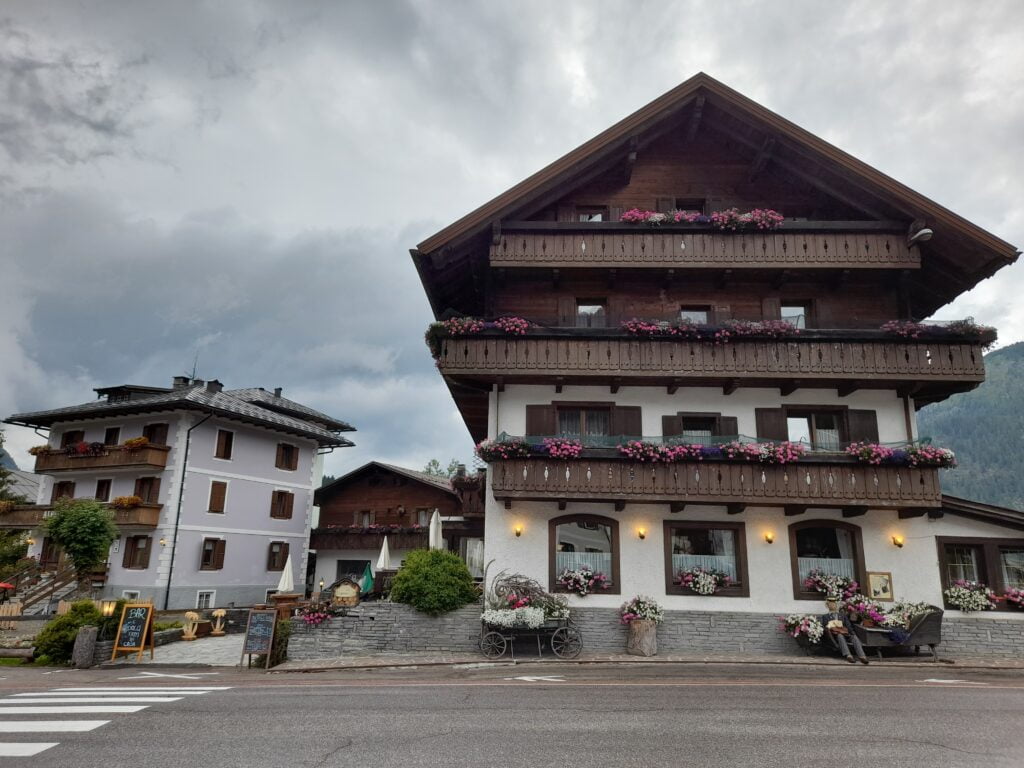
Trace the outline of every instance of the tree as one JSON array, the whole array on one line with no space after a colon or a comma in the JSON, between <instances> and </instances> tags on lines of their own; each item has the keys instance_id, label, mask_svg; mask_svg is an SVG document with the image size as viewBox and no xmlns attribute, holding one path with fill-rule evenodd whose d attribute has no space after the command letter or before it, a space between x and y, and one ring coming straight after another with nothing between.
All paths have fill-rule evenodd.
<instances>
[{"instance_id":1,"label":"tree","mask_svg":"<svg viewBox=\"0 0 1024 768\"><path fill-rule=\"evenodd\" d=\"M15 531L0 531L0 578L5 578L14 571L16 563L25 556L27 549L27 532L14 530ZM10 471L0 462L0 502L27 503L27 499L23 496L14 494L12 490L12 483ZM0 429L0 456L4 455L4 434Z\"/></svg>"},{"instance_id":2,"label":"tree","mask_svg":"<svg viewBox=\"0 0 1024 768\"><path fill-rule=\"evenodd\" d=\"M46 533L71 559L75 569L80 591L88 591L92 569L106 562L110 545L119 534L113 520L113 514L99 502L91 499L63 499L57 502L54 515L46 521Z\"/></svg>"},{"instance_id":3,"label":"tree","mask_svg":"<svg viewBox=\"0 0 1024 768\"><path fill-rule=\"evenodd\" d=\"M450 478L454 476L458 470L460 463L457 459L453 458L449 461L447 468L443 469L440 462L436 458L432 458L425 466L423 472L426 474L442 477L446 477Z\"/></svg>"},{"instance_id":4,"label":"tree","mask_svg":"<svg viewBox=\"0 0 1024 768\"><path fill-rule=\"evenodd\" d=\"M14 494L12 489L13 485L10 471L0 461L0 500L12 501L16 503L26 503L26 499L22 496ZM2 430L0 430L0 458L4 453L4 435Z\"/></svg>"}]
</instances>

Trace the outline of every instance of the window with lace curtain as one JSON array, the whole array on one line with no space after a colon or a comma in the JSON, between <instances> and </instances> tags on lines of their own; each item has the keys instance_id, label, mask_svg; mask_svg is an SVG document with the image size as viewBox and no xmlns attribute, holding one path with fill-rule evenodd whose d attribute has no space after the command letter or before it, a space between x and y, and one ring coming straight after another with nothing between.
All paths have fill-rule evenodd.
<instances>
[{"instance_id":1,"label":"window with lace curtain","mask_svg":"<svg viewBox=\"0 0 1024 768\"><path fill-rule=\"evenodd\" d=\"M812 520L792 524L790 528L790 553L794 586L794 596L798 599L822 600L820 593L804 588L803 581L815 570L834 575L849 578L865 585L865 572L861 531L859 527L849 523L827 520Z\"/></svg>"},{"instance_id":2,"label":"window with lace curtain","mask_svg":"<svg viewBox=\"0 0 1024 768\"><path fill-rule=\"evenodd\" d=\"M1009 588L1024 589L1024 539L1012 539L985 537L937 537L941 580L943 591L959 579L981 582L1001 595ZM995 610L1019 610L1004 602L999 602Z\"/></svg>"},{"instance_id":3,"label":"window with lace curtain","mask_svg":"<svg viewBox=\"0 0 1024 768\"><path fill-rule=\"evenodd\" d=\"M743 523L683 521L666 521L664 525L666 583L666 592L670 594L693 594L690 590L682 588L678 583L681 572L695 568L718 571L730 577L730 585L719 590L715 595L724 596L749 596L746 556L745 527Z\"/></svg>"},{"instance_id":4,"label":"window with lace curtain","mask_svg":"<svg viewBox=\"0 0 1024 768\"><path fill-rule=\"evenodd\" d=\"M587 566L594 571L604 573L611 583L609 589L601 590L601 594L618 594L619 549L618 524L615 520L595 515L568 515L551 520L549 524L550 570L550 591L565 591L558 583L558 578L564 570L579 570Z\"/></svg>"}]
</instances>

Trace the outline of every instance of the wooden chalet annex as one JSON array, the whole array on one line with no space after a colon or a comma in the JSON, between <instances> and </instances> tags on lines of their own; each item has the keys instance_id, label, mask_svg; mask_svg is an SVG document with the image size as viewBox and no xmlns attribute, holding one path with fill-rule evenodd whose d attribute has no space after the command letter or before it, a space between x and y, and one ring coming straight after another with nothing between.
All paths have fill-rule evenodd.
<instances>
[{"instance_id":1,"label":"wooden chalet annex","mask_svg":"<svg viewBox=\"0 0 1024 768\"><path fill-rule=\"evenodd\" d=\"M556 590L560 571L589 564L609 572L615 593L662 595L672 609L786 610L812 595L801 584L811 568L864 578L869 570L891 572L899 597L942 601L934 554L937 537L998 536L1006 532L990 520L944 517L936 457L920 458L915 409L975 387L984 380L983 350L994 332L969 323L945 327L914 324L1019 257L1013 246L701 73L419 244L411 253L437 318L427 340L474 440L493 440L488 474L486 560L540 579ZM678 585L680 571L701 565L726 571L732 586L700 599ZM780 211L782 225L722 227L721 211ZM851 442L893 451L882 464L869 464L846 451ZM651 451L683 444L668 460L623 447L639 441ZM542 443L546 437L579 443L559 458ZM782 460L764 446L799 445ZM948 566L967 574L972 566L956 553ZM618 597L594 595L588 604L611 607ZM731 455L722 449L728 443L758 447Z\"/></svg>"}]
</instances>

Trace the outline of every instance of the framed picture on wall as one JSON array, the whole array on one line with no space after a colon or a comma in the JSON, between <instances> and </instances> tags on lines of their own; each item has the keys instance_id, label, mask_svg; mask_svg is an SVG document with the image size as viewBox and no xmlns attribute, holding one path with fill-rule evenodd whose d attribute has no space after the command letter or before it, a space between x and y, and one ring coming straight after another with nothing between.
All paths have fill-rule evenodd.
<instances>
[{"instance_id":1,"label":"framed picture on wall","mask_svg":"<svg viewBox=\"0 0 1024 768\"><path fill-rule=\"evenodd\" d=\"M874 600L884 602L890 602L894 601L894 597L892 581L892 577L890 572L867 572L868 592L868 596Z\"/></svg>"}]
</instances>

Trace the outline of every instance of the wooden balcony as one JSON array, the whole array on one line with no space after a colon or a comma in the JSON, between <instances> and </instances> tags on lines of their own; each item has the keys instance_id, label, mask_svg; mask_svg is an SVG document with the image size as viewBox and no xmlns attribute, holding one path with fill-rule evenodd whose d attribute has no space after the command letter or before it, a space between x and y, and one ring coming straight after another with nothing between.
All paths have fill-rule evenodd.
<instances>
[{"instance_id":1,"label":"wooden balcony","mask_svg":"<svg viewBox=\"0 0 1024 768\"><path fill-rule=\"evenodd\" d=\"M572 329L549 329L514 338L494 332L443 340L437 365L442 374L456 379L495 383L608 384L612 386L722 386L728 393L740 386L780 387L791 391L803 387L836 388L847 394L859 388L902 388L923 402L974 388L985 379L981 342L895 339L878 331L808 331L786 339L740 340L719 344L708 341L640 338L616 331L583 332Z\"/></svg>"},{"instance_id":2,"label":"wooden balcony","mask_svg":"<svg viewBox=\"0 0 1024 768\"><path fill-rule=\"evenodd\" d=\"M160 470L165 469L170 448L167 446L149 445L141 448L130 449L119 446L108 446L100 455L68 455L62 452L42 453L36 456L35 473L73 472L94 470L123 469L153 469Z\"/></svg>"},{"instance_id":3,"label":"wooden balcony","mask_svg":"<svg viewBox=\"0 0 1024 768\"><path fill-rule=\"evenodd\" d=\"M54 514L54 505L17 505L7 512L0 511L0 529L17 530L28 530L40 527L46 519ZM114 513L114 521L118 526L133 527L155 528L158 524L163 505L143 503L135 507L124 509L108 507Z\"/></svg>"},{"instance_id":4,"label":"wooden balcony","mask_svg":"<svg viewBox=\"0 0 1024 768\"><path fill-rule=\"evenodd\" d=\"M807 507L842 507L849 516L860 514L867 508L896 508L903 510L937 510L942 506L938 472L936 468L874 467L843 461L804 461L787 465L764 465L756 463L716 461L646 464L620 459L580 459L561 461L541 457L494 462L491 466L493 496L508 505L517 500L570 502L667 503L680 507L686 504L722 504L737 512L747 505L787 507L787 514L795 514Z\"/></svg>"},{"instance_id":5,"label":"wooden balcony","mask_svg":"<svg viewBox=\"0 0 1024 768\"><path fill-rule=\"evenodd\" d=\"M422 533L362 533L348 532L343 528L335 530L322 528L311 531L310 548L320 551L329 550L380 550L386 534L390 550L422 549L428 547L428 533L425 529Z\"/></svg>"},{"instance_id":6,"label":"wooden balcony","mask_svg":"<svg viewBox=\"0 0 1024 768\"><path fill-rule=\"evenodd\" d=\"M878 231L879 224L874 222L808 222L789 224L780 230L740 234L718 232L705 225L687 225L657 228L609 223L587 224L548 222L516 222L505 225L496 241L492 241L489 252L491 267L607 268L804 269L920 269L921 263L919 249L907 245L905 228Z\"/></svg>"}]
</instances>

